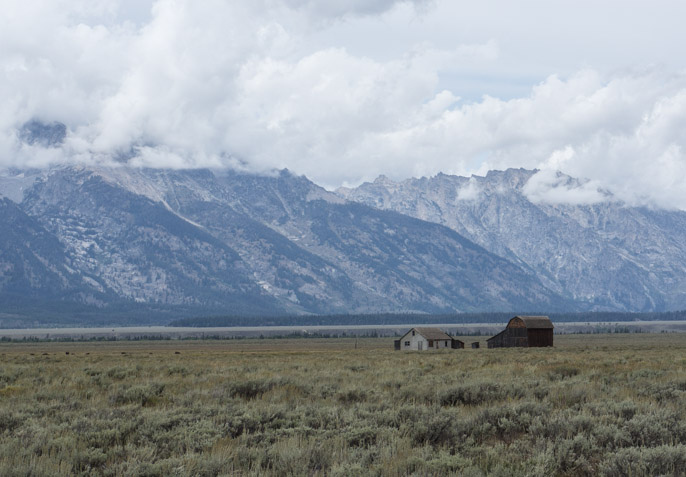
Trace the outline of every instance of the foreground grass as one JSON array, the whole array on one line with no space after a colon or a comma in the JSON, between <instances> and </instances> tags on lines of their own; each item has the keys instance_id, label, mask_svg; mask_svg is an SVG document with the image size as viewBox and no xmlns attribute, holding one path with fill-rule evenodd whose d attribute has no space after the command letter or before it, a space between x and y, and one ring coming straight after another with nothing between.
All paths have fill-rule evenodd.
<instances>
[{"instance_id":1,"label":"foreground grass","mask_svg":"<svg viewBox=\"0 0 686 477\"><path fill-rule=\"evenodd\" d=\"M686 335L593 335L557 336L555 349L456 350L432 353L394 353L391 339L330 339L83 343L7 343L0 345L0 475L472 475L683 475L686 471Z\"/></svg>"}]
</instances>

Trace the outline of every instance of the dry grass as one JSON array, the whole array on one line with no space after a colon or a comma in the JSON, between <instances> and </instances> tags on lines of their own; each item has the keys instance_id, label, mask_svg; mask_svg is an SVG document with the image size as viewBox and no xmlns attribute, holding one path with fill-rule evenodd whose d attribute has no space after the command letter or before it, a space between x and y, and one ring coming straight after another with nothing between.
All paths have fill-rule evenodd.
<instances>
[{"instance_id":1,"label":"dry grass","mask_svg":"<svg viewBox=\"0 0 686 477\"><path fill-rule=\"evenodd\" d=\"M557 335L555 349L471 349L423 353L393 352L391 339L317 339L53 343L0 343L0 475L537 475L683 475L686 464L686 335L616 335Z\"/></svg>"}]
</instances>

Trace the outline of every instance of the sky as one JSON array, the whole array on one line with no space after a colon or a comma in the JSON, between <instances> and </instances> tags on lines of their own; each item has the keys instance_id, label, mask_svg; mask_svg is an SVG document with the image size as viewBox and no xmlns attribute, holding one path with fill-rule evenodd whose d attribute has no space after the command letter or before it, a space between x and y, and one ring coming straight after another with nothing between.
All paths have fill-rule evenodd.
<instances>
[{"instance_id":1,"label":"sky","mask_svg":"<svg viewBox=\"0 0 686 477\"><path fill-rule=\"evenodd\" d=\"M116 160L147 167L229 167L258 172L287 168L328 188L357 185L383 174L395 180L446 173L468 176L511 167L542 169L535 182L536 196L588 203L607 197L606 190L629 204L686 209L686 55L685 2L678 0L557 0L485 0L477 3L448 0L250 0L0 0L0 167L39 167L62 162L109 163ZM20 129L28 120L65 123L69 134L61 148L48 148L22 143ZM583 179L581 189L564 194L556 170Z\"/></svg>"}]
</instances>

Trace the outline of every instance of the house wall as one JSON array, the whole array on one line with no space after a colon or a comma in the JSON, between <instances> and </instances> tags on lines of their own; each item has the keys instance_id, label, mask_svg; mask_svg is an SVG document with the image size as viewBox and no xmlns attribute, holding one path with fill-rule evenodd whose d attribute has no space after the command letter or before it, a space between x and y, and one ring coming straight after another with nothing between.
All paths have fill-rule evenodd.
<instances>
[{"instance_id":1,"label":"house wall","mask_svg":"<svg viewBox=\"0 0 686 477\"><path fill-rule=\"evenodd\" d=\"M434 343L434 348L429 348L432 349L447 349L451 348L451 341L453 340L434 340L433 345Z\"/></svg>"},{"instance_id":2,"label":"house wall","mask_svg":"<svg viewBox=\"0 0 686 477\"><path fill-rule=\"evenodd\" d=\"M428 344L427 340L422 337L419 333L415 333L413 337L411 331L401 338L401 350L420 350L419 345L421 342L421 350L425 350L428 349Z\"/></svg>"},{"instance_id":3,"label":"house wall","mask_svg":"<svg viewBox=\"0 0 686 477\"><path fill-rule=\"evenodd\" d=\"M433 340L431 348L429 345L429 340L426 339L417 332L413 337L411 331L410 331L400 339L400 350L420 350L419 344L421 343L421 350L451 349L451 340Z\"/></svg>"}]
</instances>

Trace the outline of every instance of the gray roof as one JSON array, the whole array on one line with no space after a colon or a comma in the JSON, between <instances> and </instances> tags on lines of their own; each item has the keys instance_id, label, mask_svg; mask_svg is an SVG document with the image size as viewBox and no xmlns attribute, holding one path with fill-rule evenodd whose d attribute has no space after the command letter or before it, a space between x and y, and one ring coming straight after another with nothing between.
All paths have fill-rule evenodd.
<instances>
[{"instance_id":1,"label":"gray roof","mask_svg":"<svg viewBox=\"0 0 686 477\"><path fill-rule=\"evenodd\" d=\"M512 319L517 318L522 320L527 328L536 329L553 329L554 327L549 317L547 316L516 316Z\"/></svg>"},{"instance_id":2,"label":"gray roof","mask_svg":"<svg viewBox=\"0 0 686 477\"><path fill-rule=\"evenodd\" d=\"M453 338L441 330L437 328L414 328L420 335L427 339L436 340L450 340Z\"/></svg>"}]
</instances>

